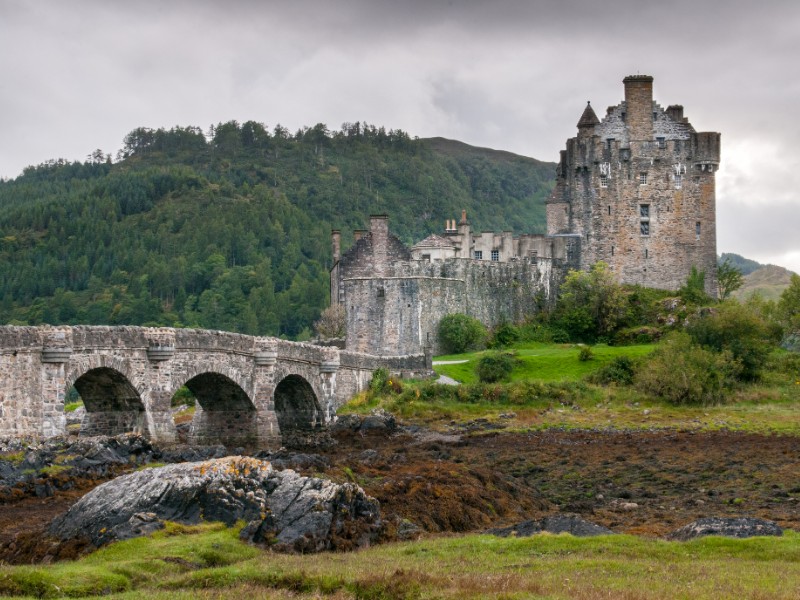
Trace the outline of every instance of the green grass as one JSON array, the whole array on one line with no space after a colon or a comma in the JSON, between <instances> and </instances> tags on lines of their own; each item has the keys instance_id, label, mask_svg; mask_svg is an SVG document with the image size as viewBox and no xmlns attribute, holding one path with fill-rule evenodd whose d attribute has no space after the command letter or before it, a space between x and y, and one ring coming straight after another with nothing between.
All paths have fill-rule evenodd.
<instances>
[{"instance_id":1,"label":"green grass","mask_svg":"<svg viewBox=\"0 0 800 600\"><path fill-rule=\"evenodd\" d=\"M578 358L581 346L572 344L519 343L508 349L516 353L519 363L512 373L511 381L534 379L542 381L572 381L580 379L619 356L627 356L634 358L646 356L656 347L652 344L627 346L610 346L602 344L590 347L595 358L582 362ZM445 361L468 360L465 363L433 366L436 372L453 378L463 383L476 383L475 365L484 352L476 352L458 355L435 356L434 361Z\"/></svg>"},{"instance_id":2,"label":"green grass","mask_svg":"<svg viewBox=\"0 0 800 600\"><path fill-rule=\"evenodd\" d=\"M239 542L236 530L217 525L182 527L173 525L151 536L114 544L82 560L35 567L0 567L0 593L8 596L69 597L109 594L113 597L194 598L230 597L395 599L430 598L633 598L656 599L793 598L800 585L800 534L789 532L782 538L753 538L748 540L705 538L684 544L622 535L579 539L565 534L503 539L481 535L433 538L415 542L387 544L348 554L324 553L313 557L275 554Z\"/></svg>"},{"instance_id":3,"label":"green grass","mask_svg":"<svg viewBox=\"0 0 800 600\"><path fill-rule=\"evenodd\" d=\"M502 423L508 428L521 430L547 428L671 429L709 431L721 429L762 433L800 435L800 371L794 367L794 357L783 351L775 351L760 383L743 385L730 395L726 402L713 406L676 406L657 400L631 387L594 385L586 382L586 376L618 356L643 357L653 350L654 345L612 347L601 345L592 347L594 360L579 361L580 345L527 343L514 346L521 362L512 375L511 382L503 384L476 384L473 366L481 353L441 356L435 360L467 360L467 363L435 366L438 372L466 382L461 387L447 386L424 382L405 382L378 393L361 393L340 409L341 413L365 413L380 406L406 420L423 422L434 428L446 426L450 420L461 422L481 417L495 419L513 412L514 419L503 418Z\"/></svg>"}]
</instances>

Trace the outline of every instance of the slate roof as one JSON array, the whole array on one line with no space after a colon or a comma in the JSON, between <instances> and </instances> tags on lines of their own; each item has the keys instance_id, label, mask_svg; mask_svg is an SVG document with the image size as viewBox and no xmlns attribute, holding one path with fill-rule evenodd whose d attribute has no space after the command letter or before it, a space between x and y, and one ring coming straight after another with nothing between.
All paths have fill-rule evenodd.
<instances>
[{"instance_id":1,"label":"slate roof","mask_svg":"<svg viewBox=\"0 0 800 600\"><path fill-rule=\"evenodd\" d=\"M584 111L577 125L578 128L588 127L592 127L600 123L600 122L594 111L591 106L590 102L587 102L587 106Z\"/></svg>"}]
</instances>

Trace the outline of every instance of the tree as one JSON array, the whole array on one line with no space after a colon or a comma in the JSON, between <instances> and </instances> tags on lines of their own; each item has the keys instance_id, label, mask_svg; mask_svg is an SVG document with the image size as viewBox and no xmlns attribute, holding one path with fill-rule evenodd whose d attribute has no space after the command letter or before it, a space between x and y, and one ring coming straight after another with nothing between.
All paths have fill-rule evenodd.
<instances>
[{"instance_id":1,"label":"tree","mask_svg":"<svg viewBox=\"0 0 800 600\"><path fill-rule=\"evenodd\" d=\"M621 286L616 282L606 263L601 261L594 264L589 272L579 271L570 271L561 287L559 300L555 313L556 325L567 331L573 340L591 342L598 338L611 335L623 321L627 307L625 296Z\"/></svg>"},{"instance_id":2,"label":"tree","mask_svg":"<svg viewBox=\"0 0 800 600\"><path fill-rule=\"evenodd\" d=\"M477 349L482 346L487 334L485 326L479 320L461 313L448 314L441 319L438 330L440 342L446 353L457 354Z\"/></svg>"},{"instance_id":3,"label":"tree","mask_svg":"<svg viewBox=\"0 0 800 600\"><path fill-rule=\"evenodd\" d=\"M728 352L742 366L738 376L741 380L751 381L759 378L762 369L773 346L772 331L765 319L751 306L739 304L736 300L731 300L690 323L686 330L694 342L707 349L718 352Z\"/></svg>"},{"instance_id":4,"label":"tree","mask_svg":"<svg viewBox=\"0 0 800 600\"><path fill-rule=\"evenodd\" d=\"M741 288L744 282L744 277L740 269L733 265L730 259L726 257L718 266L717 271L717 276L720 300L725 300L729 297L731 293Z\"/></svg>"},{"instance_id":5,"label":"tree","mask_svg":"<svg viewBox=\"0 0 800 600\"><path fill-rule=\"evenodd\" d=\"M314 324L314 328L317 335L322 339L343 338L346 334L346 313L343 305L339 304L334 304L323 310L319 319Z\"/></svg>"},{"instance_id":6,"label":"tree","mask_svg":"<svg viewBox=\"0 0 800 600\"><path fill-rule=\"evenodd\" d=\"M705 271L698 271L696 267L692 266L691 272L687 279L686 283L677 291L685 303L689 304L698 305L707 304L710 299L705 290Z\"/></svg>"},{"instance_id":7,"label":"tree","mask_svg":"<svg viewBox=\"0 0 800 600\"><path fill-rule=\"evenodd\" d=\"M790 330L800 330L800 275L793 274L791 278L790 286L784 290L778 302L778 313L780 318Z\"/></svg>"}]
</instances>

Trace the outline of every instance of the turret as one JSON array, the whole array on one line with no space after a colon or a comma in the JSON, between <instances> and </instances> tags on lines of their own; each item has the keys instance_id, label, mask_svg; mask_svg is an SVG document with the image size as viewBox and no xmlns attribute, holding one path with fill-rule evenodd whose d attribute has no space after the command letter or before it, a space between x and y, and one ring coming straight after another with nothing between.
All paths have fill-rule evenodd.
<instances>
[{"instance_id":1,"label":"turret","mask_svg":"<svg viewBox=\"0 0 800 600\"><path fill-rule=\"evenodd\" d=\"M587 101L587 105L582 114L577 125L579 132L577 137L587 137L592 135L594 130L595 125L599 124L600 122L591 106L590 102Z\"/></svg>"}]
</instances>

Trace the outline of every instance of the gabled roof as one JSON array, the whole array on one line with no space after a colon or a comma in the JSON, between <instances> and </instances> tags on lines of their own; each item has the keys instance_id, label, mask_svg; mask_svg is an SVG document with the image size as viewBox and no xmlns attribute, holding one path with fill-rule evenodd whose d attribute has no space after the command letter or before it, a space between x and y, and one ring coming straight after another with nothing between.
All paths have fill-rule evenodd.
<instances>
[{"instance_id":1,"label":"gabled roof","mask_svg":"<svg viewBox=\"0 0 800 600\"><path fill-rule=\"evenodd\" d=\"M432 234L427 237L413 246L412 249L421 248L428 248L432 247L439 248L454 248L455 246L450 240L442 236L436 234Z\"/></svg>"},{"instance_id":2,"label":"gabled roof","mask_svg":"<svg viewBox=\"0 0 800 600\"><path fill-rule=\"evenodd\" d=\"M578 128L593 127L600 123L600 122L594 111L591 106L590 102L587 102L587 105L577 125Z\"/></svg>"}]
</instances>

